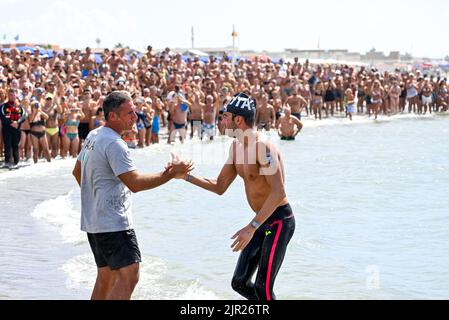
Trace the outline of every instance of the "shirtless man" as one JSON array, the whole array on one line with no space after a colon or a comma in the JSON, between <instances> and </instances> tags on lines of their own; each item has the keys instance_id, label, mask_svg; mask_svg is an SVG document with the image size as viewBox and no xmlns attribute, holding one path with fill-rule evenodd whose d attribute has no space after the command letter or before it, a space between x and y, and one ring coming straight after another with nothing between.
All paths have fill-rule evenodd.
<instances>
[{"instance_id":1,"label":"shirtless man","mask_svg":"<svg viewBox=\"0 0 449 320\"><path fill-rule=\"evenodd\" d=\"M90 47L86 47L86 49L85 53L82 57L81 62L81 66L82 74L83 78L87 77L90 75L96 75L97 73L97 66L95 60L95 58Z\"/></svg>"},{"instance_id":2,"label":"shirtless man","mask_svg":"<svg viewBox=\"0 0 449 320\"><path fill-rule=\"evenodd\" d=\"M207 95L206 98L206 102L203 109L204 119L203 117L202 129L201 140L204 134L205 135L209 136L210 140L213 140L215 135L215 129L216 111L216 107L214 104L214 99L212 95Z\"/></svg>"},{"instance_id":3,"label":"shirtless man","mask_svg":"<svg viewBox=\"0 0 449 320\"><path fill-rule=\"evenodd\" d=\"M164 103L162 101L159 97L158 94L158 90L156 86L151 86L150 89L150 93L149 97L151 98L152 102L152 106L155 111L157 111L156 113L162 121L162 125L166 127L166 121L164 113L165 107Z\"/></svg>"},{"instance_id":4,"label":"shirtless man","mask_svg":"<svg viewBox=\"0 0 449 320\"><path fill-rule=\"evenodd\" d=\"M81 148L84 141L89 133L89 125L91 117L95 115L96 111L96 104L91 98L91 93L89 89L84 89L83 94L79 103L78 107L82 109L82 113L86 116L80 121L79 128L79 136L80 142L79 146L81 150Z\"/></svg>"},{"instance_id":5,"label":"shirtless man","mask_svg":"<svg viewBox=\"0 0 449 320\"><path fill-rule=\"evenodd\" d=\"M244 94L240 93L234 96L232 101L226 106L223 118L228 136L235 138L231 145L228 158L219 175L216 179L208 179L187 174L176 175L177 178L183 178L187 181L206 190L222 195L239 174L243 179L248 203L256 215L245 227L235 233L232 239L236 239L231 246L234 252L242 250L238 260L232 280L232 288L245 298L250 299L269 300L276 299L273 290L274 282L282 263L289 242L294 232L295 226L295 219L285 192L285 177L283 161L275 146L263 139L262 135L254 129L254 125L256 108L254 100ZM253 284L251 280L257 269L257 275Z\"/></svg>"},{"instance_id":6,"label":"shirtless man","mask_svg":"<svg viewBox=\"0 0 449 320\"><path fill-rule=\"evenodd\" d=\"M191 105L190 101L185 100L181 93L178 93L176 97L173 98L174 105L173 110L173 123L174 129L171 133L172 137L170 137L170 141L175 141L176 133L179 132L179 136L181 143L184 143L186 133L187 119L187 112Z\"/></svg>"},{"instance_id":7,"label":"shirtless man","mask_svg":"<svg viewBox=\"0 0 449 320\"><path fill-rule=\"evenodd\" d=\"M292 95L288 97L285 103L286 105L290 106L291 110L291 114L298 118L300 121L301 119L301 112L303 108L307 106L308 103L306 99L305 99L300 95L298 94L298 90L295 86L292 90Z\"/></svg>"},{"instance_id":8,"label":"shirtless man","mask_svg":"<svg viewBox=\"0 0 449 320\"><path fill-rule=\"evenodd\" d=\"M433 88L429 81L430 80L426 78L422 86L421 92L422 96L422 100L423 112L425 115L427 112L427 108L429 111L429 113L432 113L432 98Z\"/></svg>"},{"instance_id":9,"label":"shirtless man","mask_svg":"<svg viewBox=\"0 0 449 320\"><path fill-rule=\"evenodd\" d=\"M118 70L118 67L119 65L124 63L123 59L114 51L116 50L112 50L111 54L112 55L107 58L106 62L109 66L111 71L111 74L114 78Z\"/></svg>"},{"instance_id":10,"label":"shirtless man","mask_svg":"<svg viewBox=\"0 0 449 320\"><path fill-rule=\"evenodd\" d=\"M268 104L268 97L266 93L262 93L260 98L261 104L257 109L256 116L256 123L258 130L266 129L264 130L269 131L275 123L276 121L276 117L274 107Z\"/></svg>"},{"instance_id":11,"label":"shirtless man","mask_svg":"<svg viewBox=\"0 0 449 320\"><path fill-rule=\"evenodd\" d=\"M276 120L277 120L281 117L282 101L282 100L279 93L274 92L273 95L271 102L275 110L275 112Z\"/></svg>"},{"instance_id":12,"label":"shirtless man","mask_svg":"<svg viewBox=\"0 0 449 320\"><path fill-rule=\"evenodd\" d=\"M225 134L225 128L221 120L222 120L223 112L225 106L232 100L232 96L231 96L228 88L227 87L223 87L220 92L219 97L215 100L216 106L216 110L219 110L217 117L218 127L220 134Z\"/></svg>"},{"instance_id":13,"label":"shirtless man","mask_svg":"<svg viewBox=\"0 0 449 320\"><path fill-rule=\"evenodd\" d=\"M276 126L279 135L281 140L285 140L289 141L291 140L295 140L296 135L298 135L301 130L303 125L299 119L291 114L291 109L288 105L284 109L284 115L277 121Z\"/></svg>"},{"instance_id":14,"label":"shirtless man","mask_svg":"<svg viewBox=\"0 0 449 320\"><path fill-rule=\"evenodd\" d=\"M203 109L205 105L201 100L201 98L200 93L198 89L194 88L192 93L191 96L191 103L192 103L190 111L191 111L190 116L191 131L190 136L191 140L193 137L195 129L196 130L199 138L201 141L202 137Z\"/></svg>"}]
</instances>

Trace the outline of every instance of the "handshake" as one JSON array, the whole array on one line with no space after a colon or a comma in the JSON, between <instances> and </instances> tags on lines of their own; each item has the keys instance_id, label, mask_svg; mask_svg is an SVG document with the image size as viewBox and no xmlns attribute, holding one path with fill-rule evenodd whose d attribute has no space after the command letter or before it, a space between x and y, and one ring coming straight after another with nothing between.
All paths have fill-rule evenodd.
<instances>
[{"instance_id":1,"label":"handshake","mask_svg":"<svg viewBox=\"0 0 449 320\"><path fill-rule=\"evenodd\" d=\"M194 165L192 161L181 160L178 155L171 153L171 158L172 156L171 162L168 163L165 167L165 172L167 172L170 176L172 178L180 179L184 179L190 171L191 172L194 168L193 164Z\"/></svg>"}]
</instances>

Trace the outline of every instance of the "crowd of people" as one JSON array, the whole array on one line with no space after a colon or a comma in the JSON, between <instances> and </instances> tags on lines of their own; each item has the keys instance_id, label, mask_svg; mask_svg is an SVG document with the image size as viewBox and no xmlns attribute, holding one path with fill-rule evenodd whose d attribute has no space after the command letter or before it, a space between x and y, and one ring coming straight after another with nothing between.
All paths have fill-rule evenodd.
<instances>
[{"instance_id":1,"label":"crowd of people","mask_svg":"<svg viewBox=\"0 0 449 320\"><path fill-rule=\"evenodd\" d=\"M123 138L130 148L142 148L158 142L161 128L167 129L167 142L172 143L178 137L182 143L187 136L213 140L216 135L223 134L224 128L220 125L221 111L237 92L243 92L254 98L257 106L256 123L259 130L277 130L282 140L293 140L303 126L300 118L347 117L349 122L355 113L377 118L379 114L388 115L406 112L419 114L448 111L449 97L447 79L425 74L419 71L407 72L396 70L392 72L381 72L376 69L362 66L312 64L307 61L301 64L296 57L293 62L275 61L260 58L232 60L227 56L219 57L211 56L205 61L196 57L185 57L168 49L156 53L149 45L145 54L123 49L104 49L98 60L91 49L55 52L50 56L41 53L39 49L0 51L0 113L1 123L0 150L5 150L0 157L8 168L16 168L20 160L37 162L41 157L49 161L58 157L76 156L89 132L105 124L102 105L105 96L112 91L120 90L130 92L137 117L134 128L124 133Z\"/></svg>"}]
</instances>

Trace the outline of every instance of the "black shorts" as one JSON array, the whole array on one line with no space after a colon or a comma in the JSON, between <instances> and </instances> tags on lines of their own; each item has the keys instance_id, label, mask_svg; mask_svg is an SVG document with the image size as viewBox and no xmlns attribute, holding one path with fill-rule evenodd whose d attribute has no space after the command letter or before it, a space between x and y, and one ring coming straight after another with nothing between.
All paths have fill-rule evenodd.
<instances>
[{"instance_id":1,"label":"black shorts","mask_svg":"<svg viewBox=\"0 0 449 320\"><path fill-rule=\"evenodd\" d=\"M93 234L89 233L87 234L90 245L98 268L106 267L107 266L112 270L119 269L141 261L141 256L134 229L115 232L97 233Z\"/></svg>"}]
</instances>

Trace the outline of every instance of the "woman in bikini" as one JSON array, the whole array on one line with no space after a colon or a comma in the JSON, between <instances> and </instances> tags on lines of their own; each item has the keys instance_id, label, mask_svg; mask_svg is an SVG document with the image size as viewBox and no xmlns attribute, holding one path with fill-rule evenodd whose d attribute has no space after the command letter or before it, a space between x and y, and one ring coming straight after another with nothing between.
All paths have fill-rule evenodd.
<instances>
[{"instance_id":1,"label":"woman in bikini","mask_svg":"<svg viewBox=\"0 0 449 320\"><path fill-rule=\"evenodd\" d=\"M399 109L400 98L401 92L401 88L398 83L396 79L393 79L392 84L389 91L389 95L391 111L394 114L398 113Z\"/></svg>"},{"instance_id":2,"label":"woman in bikini","mask_svg":"<svg viewBox=\"0 0 449 320\"><path fill-rule=\"evenodd\" d=\"M32 146L31 142L30 131L30 126L28 117L27 117L23 123L22 123L20 128L21 132L21 138L19 146L20 158L23 159L25 158L27 162L31 157ZM27 97L22 100L22 105L26 111L28 116L29 114L30 116L31 112L30 105L30 101L28 97Z\"/></svg>"},{"instance_id":3,"label":"woman in bikini","mask_svg":"<svg viewBox=\"0 0 449 320\"><path fill-rule=\"evenodd\" d=\"M382 96L383 98L383 93L384 91L379 80L375 80L372 87L371 91L372 101L372 106L371 106L374 111L375 116L375 120L376 120L383 103Z\"/></svg>"},{"instance_id":4,"label":"woman in bikini","mask_svg":"<svg viewBox=\"0 0 449 320\"><path fill-rule=\"evenodd\" d=\"M51 150L51 155L53 159L58 155L59 151L59 136L58 115L61 112L59 106L55 103L53 94L48 93L45 97L45 102L42 108L44 112L48 115L48 119L46 121L46 129L47 137Z\"/></svg>"},{"instance_id":5,"label":"woman in bikini","mask_svg":"<svg viewBox=\"0 0 449 320\"><path fill-rule=\"evenodd\" d=\"M64 150L68 150L72 157L77 157L79 146L80 139L78 133L78 129L80 122L85 116L81 108L78 108L71 106L68 113L66 113L66 118L64 126L65 127L64 146Z\"/></svg>"},{"instance_id":6,"label":"woman in bikini","mask_svg":"<svg viewBox=\"0 0 449 320\"><path fill-rule=\"evenodd\" d=\"M324 88L322 82L317 82L317 83L313 92L312 99L312 109L316 120L318 115L320 120L321 120L321 111L323 104Z\"/></svg>"},{"instance_id":7,"label":"woman in bikini","mask_svg":"<svg viewBox=\"0 0 449 320\"><path fill-rule=\"evenodd\" d=\"M102 107L99 107L96 111L96 115L91 117L90 126L90 131L91 131L101 126L104 126L105 122L104 111Z\"/></svg>"},{"instance_id":8,"label":"woman in bikini","mask_svg":"<svg viewBox=\"0 0 449 320\"><path fill-rule=\"evenodd\" d=\"M137 116L136 125L138 132L138 147L142 149L145 145L145 140L148 123L147 120L147 113L149 112L147 108L144 104L142 97L137 97L135 100L136 109L135 112Z\"/></svg>"},{"instance_id":9,"label":"woman in bikini","mask_svg":"<svg viewBox=\"0 0 449 320\"><path fill-rule=\"evenodd\" d=\"M42 110L38 101L33 101L31 104L31 113L28 119L29 121L30 129L31 141L33 148L33 157L34 163L37 163L39 156L40 150L42 150L45 157L48 162L52 161L47 140L45 126L45 122L49 118L47 114Z\"/></svg>"}]
</instances>

